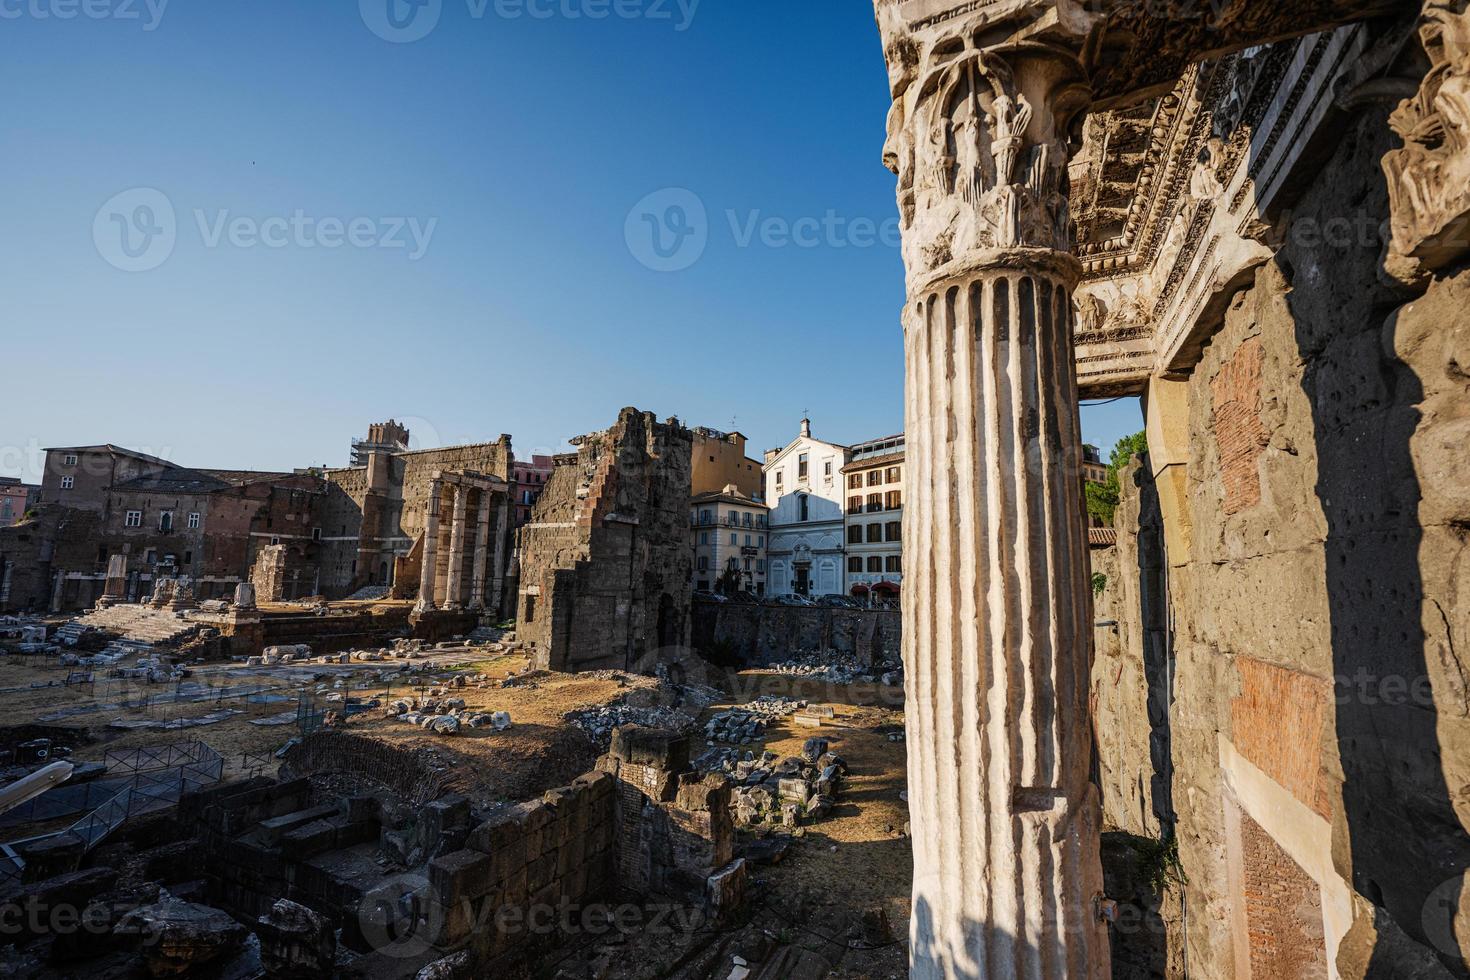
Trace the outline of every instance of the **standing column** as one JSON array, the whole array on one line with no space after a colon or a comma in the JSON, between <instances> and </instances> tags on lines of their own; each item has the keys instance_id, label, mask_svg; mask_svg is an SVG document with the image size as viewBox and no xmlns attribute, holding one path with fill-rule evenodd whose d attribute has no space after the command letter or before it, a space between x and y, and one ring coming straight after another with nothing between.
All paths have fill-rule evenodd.
<instances>
[{"instance_id":1,"label":"standing column","mask_svg":"<svg viewBox=\"0 0 1470 980\"><path fill-rule=\"evenodd\" d=\"M446 599L442 608L452 611L457 611L463 608L463 572L465 531L467 500L467 487L457 483L454 488L453 519L451 529L449 559L446 577Z\"/></svg>"},{"instance_id":2,"label":"standing column","mask_svg":"<svg viewBox=\"0 0 1470 980\"><path fill-rule=\"evenodd\" d=\"M1079 66L1066 51L1029 40L1023 47L980 47L977 38L1006 37L1006 22L988 23L986 12L937 22L931 17L919 34L893 23L895 4L879 3L896 98L885 161L898 173L909 299L905 311L907 465L905 469L903 616L909 792L915 866L911 951L912 977L1053 980L1110 976L1108 941L1100 913L1099 803L1090 774L1091 600L1078 466L1080 441L1072 336L1071 293L1081 269L1071 250L1066 174L1069 122L1090 101Z\"/></svg>"},{"instance_id":3,"label":"standing column","mask_svg":"<svg viewBox=\"0 0 1470 980\"><path fill-rule=\"evenodd\" d=\"M431 485L427 506L427 514L423 538L421 574L419 596L414 608L418 612L432 611L436 609L435 598L435 587L439 529L439 522L442 488L440 481L434 480Z\"/></svg>"},{"instance_id":4,"label":"standing column","mask_svg":"<svg viewBox=\"0 0 1470 980\"><path fill-rule=\"evenodd\" d=\"M491 495L489 490L481 488L479 492L479 499L470 605L470 610L479 611L484 610L485 589L487 565L489 558L489 543L491 508Z\"/></svg>"},{"instance_id":5,"label":"standing column","mask_svg":"<svg viewBox=\"0 0 1470 980\"><path fill-rule=\"evenodd\" d=\"M512 502L509 492L499 493L498 514L495 524L494 554L492 572L491 607L497 616L505 615L505 587L507 572L507 557L506 553L509 539L509 526Z\"/></svg>"}]
</instances>

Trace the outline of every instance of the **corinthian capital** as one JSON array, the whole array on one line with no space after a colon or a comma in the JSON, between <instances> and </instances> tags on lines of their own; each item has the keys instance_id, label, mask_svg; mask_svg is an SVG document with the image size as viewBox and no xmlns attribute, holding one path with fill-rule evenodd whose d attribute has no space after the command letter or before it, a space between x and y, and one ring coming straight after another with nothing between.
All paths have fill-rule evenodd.
<instances>
[{"instance_id":1,"label":"corinthian capital","mask_svg":"<svg viewBox=\"0 0 1470 980\"><path fill-rule=\"evenodd\" d=\"M1023 248L1067 252L1072 248L1067 171L1074 124L1091 99L1082 68L1059 30L1054 8L1047 4L1008 2L962 4L911 0L878 5L894 97L884 161L898 176L898 193L904 237L904 258L912 287L986 255Z\"/></svg>"}]
</instances>

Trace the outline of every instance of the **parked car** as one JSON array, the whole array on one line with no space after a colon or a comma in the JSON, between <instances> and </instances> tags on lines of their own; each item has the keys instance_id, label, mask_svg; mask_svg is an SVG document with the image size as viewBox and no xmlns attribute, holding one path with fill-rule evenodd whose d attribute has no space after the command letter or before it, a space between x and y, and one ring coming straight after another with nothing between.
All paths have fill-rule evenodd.
<instances>
[{"instance_id":1,"label":"parked car","mask_svg":"<svg viewBox=\"0 0 1470 980\"><path fill-rule=\"evenodd\" d=\"M712 591L704 590L697 590L693 592L692 598L696 600L700 600L720 603L724 603L729 601L728 597Z\"/></svg>"},{"instance_id":2,"label":"parked car","mask_svg":"<svg viewBox=\"0 0 1470 980\"><path fill-rule=\"evenodd\" d=\"M843 608L863 608L861 603L849 596L838 594L827 594L817 598L815 604L822 607Z\"/></svg>"},{"instance_id":3,"label":"parked car","mask_svg":"<svg viewBox=\"0 0 1470 980\"><path fill-rule=\"evenodd\" d=\"M809 607L815 605L812 601L806 597L796 594L792 594L788 593L772 597L770 603L781 606L800 607Z\"/></svg>"}]
</instances>

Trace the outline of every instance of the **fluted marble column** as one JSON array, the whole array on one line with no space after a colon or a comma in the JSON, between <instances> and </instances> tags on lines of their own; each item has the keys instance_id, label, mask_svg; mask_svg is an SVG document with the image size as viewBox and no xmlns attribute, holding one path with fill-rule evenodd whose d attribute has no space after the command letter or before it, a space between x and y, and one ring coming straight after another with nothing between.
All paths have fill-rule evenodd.
<instances>
[{"instance_id":1,"label":"fluted marble column","mask_svg":"<svg viewBox=\"0 0 1470 980\"><path fill-rule=\"evenodd\" d=\"M1037 21L995 22L987 11L1016 12L1022 5L1002 3L941 20L932 11L917 28L899 20L900 5L878 0L895 99L885 159L898 174L909 298L905 311L907 449L903 612L909 788L915 868L910 971L913 977L1048 980L1110 976L1107 930L1100 917L1099 805L1092 783L1088 680L1091 656L1091 598L1079 473L1080 436L1073 356L1071 294L1081 270L1071 251L1067 190L1068 125L1090 98L1079 66L1065 48L1037 42ZM1010 27L1026 41L996 45Z\"/></svg>"},{"instance_id":2,"label":"fluted marble column","mask_svg":"<svg viewBox=\"0 0 1470 980\"><path fill-rule=\"evenodd\" d=\"M468 488L457 483L454 487L453 508L448 565L446 575L446 599L442 608L452 611L457 611L463 608L463 570Z\"/></svg>"},{"instance_id":3,"label":"fluted marble column","mask_svg":"<svg viewBox=\"0 0 1470 980\"><path fill-rule=\"evenodd\" d=\"M477 515L475 548L472 575L471 595L469 609L476 611L484 610L486 571L489 558L489 544L491 509L491 492L482 488L479 492L479 503Z\"/></svg>"},{"instance_id":4,"label":"fluted marble column","mask_svg":"<svg viewBox=\"0 0 1470 980\"><path fill-rule=\"evenodd\" d=\"M415 611L422 612L436 610L435 593L437 559L442 486L439 480L432 482L427 504L427 511L423 542L419 597L415 605Z\"/></svg>"}]
</instances>

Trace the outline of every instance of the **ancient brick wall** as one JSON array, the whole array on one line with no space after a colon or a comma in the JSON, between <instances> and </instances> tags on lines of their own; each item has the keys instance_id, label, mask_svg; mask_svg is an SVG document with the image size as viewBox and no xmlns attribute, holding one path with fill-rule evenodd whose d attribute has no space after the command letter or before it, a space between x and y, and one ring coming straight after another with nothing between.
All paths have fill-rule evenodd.
<instances>
[{"instance_id":1,"label":"ancient brick wall","mask_svg":"<svg viewBox=\"0 0 1470 980\"><path fill-rule=\"evenodd\" d=\"M1188 371L1188 475L1177 537L1170 537L1168 594L1173 618L1166 698L1148 703L1152 723L1168 730L1180 856L1185 870L1190 975L1235 976L1234 910L1252 902L1254 921L1249 939L1258 976L1310 975L1316 965L1288 958L1268 935L1313 890L1281 865L1266 819L1241 842L1261 870L1256 885L1235 885L1228 869L1227 766L1250 767L1276 795L1249 803L1274 813L1278 832L1330 840L1335 867L1301 871L1315 885L1352 896L1358 927L1406 934L1404 944L1433 950L1460 975L1469 975L1455 937L1466 935L1470 898L1455 884L1447 907L1436 906L1435 891L1470 870L1470 839L1461 788L1470 784L1470 687L1458 653L1470 647L1470 606L1462 598L1470 519L1464 439L1467 398L1463 351L1470 348L1470 272L1442 277L1412 303L1383 284L1377 233L1332 239L1311 232L1343 217L1374 230L1388 213L1381 159L1391 139L1381 106L1340 123L1341 142L1283 222L1285 244L1223 310L1223 322ZM1354 942L1335 966L1344 977L1410 975L1389 946ZM1141 737L1135 695L1098 698L1097 729L1128 728ZM1103 794L1136 806L1138 792L1118 785L1145 774L1118 764L1115 751ZM1462 923L1434 931L1426 909ZM1119 620L1132 617L1130 598L1119 605Z\"/></svg>"},{"instance_id":2,"label":"ancient brick wall","mask_svg":"<svg viewBox=\"0 0 1470 980\"><path fill-rule=\"evenodd\" d=\"M592 773L575 780L571 785L548 791L542 798L511 807L471 831L465 848L436 858L429 867L429 882L439 928L435 943L450 948L469 943L481 964L557 943L560 911L568 905L580 914L587 904L608 894L614 882L614 780L604 773Z\"/></svg>"},{"instance_id":3,"label":"ancient brick wall","mask_svg":"<svg viewBox=\"0 0 1470 980\"><path fill-rule=\"evenodd\" d=\"M528 524L520 530L519 637L534 644L537 667L559 670L648 669L660 659L659 651L688 648L692 556L687 542L691 433L675 421L660 424L651 414L625 408L613 428L581 438L578 454L560 457Z\"/></svg>"},{"instance_id":4,"label":"ancient brick wall","mask_svg":"<svg viewBox=\"0 0 1470 980\"><path fill-rule=\"evenodd\" d=\"M1250 816L1241 816L1243 880L1242 884L1251 976L1258 978L1292 978L1325 980L1328 974L1324 941L1320 888Z\"/></svg>"},{"instance_id":5,"label":"ancient brick wall","mask_svg":"<svg viewBox=\"0 0 1470 980\"><path fill-rule=\"evenodd\" d=\"M898 663L901 658L901 614L898 609L866 610L798 607L695 601L692 606L692 640L695 650L708 651L717 646L732 648L747 666L764 666L788 660L803 652L828 649L855 656L869 664Z\"/></svg>"},{"instance_id":6,"label":"ancient brick wall","mask_svg":"<svg viewBox=\"0 0 1470 980\"><path fill-rule=\"evenodd\" d=\"M385 456L382 485L372 486L368 466L328 470L325 475L332 488L324 508L323 592L330 598L341 598L370 583L381 585L396 574L396 560L406 555L423 534L428 496L435 472L471 472L510 481L514 462L510 436L503 435L495 442L398 453Z\"/></svg>"}]
</instances>

